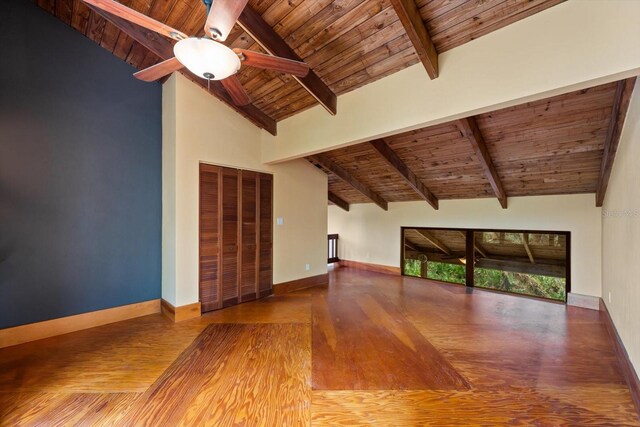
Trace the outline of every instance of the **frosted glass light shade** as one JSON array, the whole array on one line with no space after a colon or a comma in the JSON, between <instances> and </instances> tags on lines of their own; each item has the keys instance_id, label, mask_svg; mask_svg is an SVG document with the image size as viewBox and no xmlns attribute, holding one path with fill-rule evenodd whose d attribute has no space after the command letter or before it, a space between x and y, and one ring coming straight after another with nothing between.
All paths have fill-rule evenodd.
<instances>
[{"instance_id":1,"label":"frosted glass light shade","mask_svg":"<svg viewBox=\"0 0 640 427\"><path fill-rule=\"evenodd\" d=\"M241 63L236 53L229 48L218 42L208 39L194 37L181 40L176 43L174 47L174 53L176 58L188 69L197 76L211 80L222 80L236 73L240 68Z\"/></svg>"}]
</instances>

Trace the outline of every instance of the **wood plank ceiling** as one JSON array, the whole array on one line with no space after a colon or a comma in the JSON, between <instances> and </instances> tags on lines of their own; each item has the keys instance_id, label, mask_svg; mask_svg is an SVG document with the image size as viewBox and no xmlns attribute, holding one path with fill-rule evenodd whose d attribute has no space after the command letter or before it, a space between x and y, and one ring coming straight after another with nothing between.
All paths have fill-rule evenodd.
<instances>
[{"instance_id":1,"label":"wood plank ceiling","mask_svg":"<svg viewBox=\"0 0 640 427\"><path fill-rule=\"evenodd\" d=\"M390 0L250 0L249 4L313 70L335 94L343 94L419 62L416 51ZM438 53L446 51L560 3L565 0L417 0L416 5L430 37ZM140 70L160 62L159 58L89 8L80 0L34 0L42 7L107 50ZM253 101L253 105L275 121L279 121L317 104L317 100L290 76L244 66L238 75ZM122 3L188 34L202 36L205 17L205 7L200 0L121 0ZM226 42L230 47L264 51L249 35L236 25ZM464 184L461 194L479 191L484 184ZM467 172L476 174L478 169L469 165Z\"/></svg>"},{"instance_id":2,"label":"wood plank ceiling","mask_svg":"<svg viewBox=\"0 0 640 427\"><path fill-rule=\"evenodd\" d=\"M602 187L601 175L609 169L611 161L603 162L604 147L617 142L612 139L613 129L621 129L629 98L636 78L590 88L479 115L473 118L485 146L487 159L493 164L496 179L507 196L520 196L587 193L594 193ZM481 161L474 146L457 121L416 130L388 137L383 139L422 184L438 199L454 199L498 197L490 181L492 177ZM424 199L380 154L370 142L322 153L322 157L343 168L350 175L387 202L412 201ZM307 159L328 173L329 191L348 203L371 203L370 199L331 172L314 156Z\"/></svg>"}]
</instances>

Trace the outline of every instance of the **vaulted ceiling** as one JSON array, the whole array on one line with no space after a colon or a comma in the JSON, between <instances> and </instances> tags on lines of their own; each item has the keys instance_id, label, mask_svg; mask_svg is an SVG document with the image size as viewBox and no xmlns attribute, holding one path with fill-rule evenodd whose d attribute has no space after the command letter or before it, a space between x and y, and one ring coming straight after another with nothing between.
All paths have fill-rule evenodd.
<instances>
[{"instance_id":1,"label":"vaulted ceiling","mask_svg":"<svg viewBox=\"0 0 640 427\"><path fill-rule=\"evenodd\" d=\"M307 159L327 172L329 180L330 202L345 207L352 203L374 202L386 210L388 202L423 200L437 209L439 199L495 197L505 209L508 196L584 193L596 193L596 205L602 203L634 80L612 83L401 134L319 154ZM312 69L308 77L300 78L244 66L237 75L253 102L245 106L236 106L217 81L208 90L204 81L185 71L185 75L234 108L255 124L275 134L277 122L320 103L331 113L336 114L336 97L419 62L425 66L425 79L438 77L438 54L456 47L558 4L564 0L250 0L225 43L232 48L248 49L306 61ZM80 0L35 0L37 4L118 57L139 69L144 69L172 56L173 41L154 34L143 28L107 20ZM201 0L121 0L121 3L189 35L203 36L206 9Z\"/></svg>"},{"instance_id":2,"label":"vaulted ceiling","mask_svg":"<svg viewBox=\"0 0 640 427\"><path fill-rule=\"evenodd\" d=\"M387 202L424 200L437 208L437 200L496 197L506 209L508 196L597 193L597 204L601 205L635 79L633 78L499 110L469 118L416 130L319 154L307 158L328 174L330 202L345 207L353 203L376 203L384 209ZM475 129L469 130L464 123L470 123ZM502 193L497 192L496 182Z\"/></svg>"},{"instance_id":3,"label":"vaulted ceiling","mask_svg":"<svg viewBox=\"0 0 640 427\"><path fill-rule=\"evenodd\" d=\"M564 0L312 0L250 0L248 8L256 13L294 53L308 63L319 78L316 84L338 96L419 62L414 27L423 32L437 53L441 53L558 4ZM258 125L275 134L276 122L318 104L317 99L291 76L246 67L241 70L239 77L254 103L246 108L234 108ZM140 69L156 64L161 59L89 8L80 0L36 0L40 6L118 57ZM126 5L188 34L202 36L206 10L201 0L120 0ZM246 30L247 25L236 25L226 44L233 47L264 51L264 40L255 41ZM222 91L213 93L227 103L231 103Z\"/></svg>"}]
</instances>

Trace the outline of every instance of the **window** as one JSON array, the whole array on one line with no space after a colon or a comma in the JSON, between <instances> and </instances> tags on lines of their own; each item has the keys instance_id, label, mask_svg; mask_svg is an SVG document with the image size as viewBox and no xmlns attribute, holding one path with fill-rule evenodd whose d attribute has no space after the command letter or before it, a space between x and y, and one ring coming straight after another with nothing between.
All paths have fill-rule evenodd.
<instances>
[{"instance_id":1,"label":"window","mask_svg":"<svg viewBox=\"0 0 640 427\"><path fill-rule=\"evenodd\" d=\"M404 274L407 275L460 284L466 284L465 236L464 232L443 230L421 229L405 229L404 245Z\"/></svg>"},{"instance_id":2,"label":"window","mask_svg":"<svg viewBox=\"0 0 640 427\"><path fill-rule=\"evenodd\" d=\"M473 286L489 289L562 301L566 301L566 296L569 289L569 232L497 230L444 229L430 228L416 228L402 227L402 263L404 275Z\"/></svg>"},{"instance_id":3,"label":"window","mask_svg":"<svg viewBox=\"0 0 640 427\"><path fill-rule=\"evenodd\" d=\"M556 233L519 233L507 232L501 233L481 231L475 231L475 241L483 241L482 247L477 249L474 267L474 286L564 301L566 297L566 236ZM499 239L492 238L497 234L502 235Z\"/></svg>"}]
</instances>

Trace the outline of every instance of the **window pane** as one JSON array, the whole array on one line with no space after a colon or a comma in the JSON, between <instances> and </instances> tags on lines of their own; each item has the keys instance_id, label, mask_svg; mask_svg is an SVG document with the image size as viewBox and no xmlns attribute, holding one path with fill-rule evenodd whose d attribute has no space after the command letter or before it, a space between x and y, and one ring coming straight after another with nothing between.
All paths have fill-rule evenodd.
<instances>
[{"instance_id":1,"label":"window pane","mask_svg":"<svg viewBox=\"0 0 640 427\"><path fill-rule=\"evenodd\" d=\"M482 242L476 249L476 258L474 266L474 276L475 286L547 298L564 301L566 297L566 236L554 233L515 233L511 232L497 233L498 239L487 241L485 232L475 232L476 242Z\"/></svg>"},{"instance_id":2,"label":"window pane","mask_svg":"<svg viewBox=\"0 0 640 427\"><path fill-rule=\"evenodd\" d=\"M404 238L404 274L441 281L464 284L466 280L465 258L466 254L466 237L465 232L454 230L415 228L417 229L405 229Z\"/></svg>"}]
</instances>

